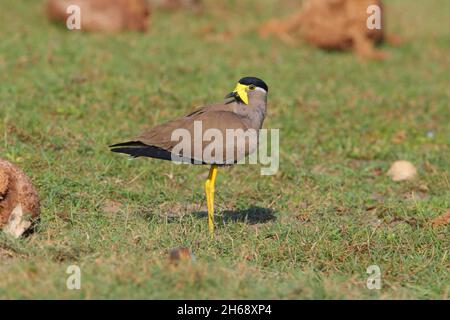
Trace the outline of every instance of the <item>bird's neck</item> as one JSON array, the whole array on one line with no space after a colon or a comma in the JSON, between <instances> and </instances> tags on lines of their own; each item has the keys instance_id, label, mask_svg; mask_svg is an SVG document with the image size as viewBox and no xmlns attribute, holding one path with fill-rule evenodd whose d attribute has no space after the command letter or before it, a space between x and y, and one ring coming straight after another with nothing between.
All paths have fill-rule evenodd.
<instances>
[{"instance_id":1,"label":"bird's neck","mask_svg":"<svg viewBox=\"0 0 450 320\"><path fill-rule=\"evenodd\" d=\"M262 126L266 113L266 103L262 102L258 103L251 103L248 105L242 106L236 110L236 113L243 117L249 128L256 129L254 130L259 130Z\"/></svg>"}]
</instances>

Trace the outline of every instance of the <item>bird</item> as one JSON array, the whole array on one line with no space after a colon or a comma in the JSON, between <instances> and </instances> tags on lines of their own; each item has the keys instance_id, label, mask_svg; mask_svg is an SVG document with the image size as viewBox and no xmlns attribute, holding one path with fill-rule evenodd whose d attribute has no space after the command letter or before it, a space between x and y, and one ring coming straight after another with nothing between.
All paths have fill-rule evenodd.
<instances>
[{"instance_id":1,"label":"bird","mask_svg":"<svg viewBox=\"0 0 450 320\"><path fill-rule=\"evenodd\" d=\"M133 158L144 157L175 161L197 165L210 165L208 177L205 182L205 191L208 215L208 228L212 236L214 232L214 205L215 183L219 167L231 165L238 163L257 150L259 141L258 136L259 131L262 127L266 115L267 107L268 86L262 79L255 77L243 77L238 82L234 90L227 95L222 103L209 104L198 108L184 116L158 125L142 133L136 138L130 141L109 145L111 152L126 154ZM214 143L215 148L207 148ZM183 147L179 148L182 139ZM204 136L209 132L209 138Z\"/></svg>"}]
</instances>

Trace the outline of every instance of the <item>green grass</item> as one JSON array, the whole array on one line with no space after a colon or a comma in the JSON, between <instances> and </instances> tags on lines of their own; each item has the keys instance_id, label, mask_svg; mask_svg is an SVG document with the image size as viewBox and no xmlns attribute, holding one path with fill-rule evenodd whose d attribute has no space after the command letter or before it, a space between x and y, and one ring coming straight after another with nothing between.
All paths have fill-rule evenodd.
<instances>
[{"instance_id":1,"label":"green grass","mask_svg":"<svg viewBox=\"0 0 450 320\"><path fill-rule=\"evenodd\" d=\"M0 2L0 156L20 165L32 178L42 197L42 217L35 233L25 239L12 240L0 235L0 298L266 298L448 299L449 227L432 228L430 221L449 210L450 92L449 82L450 58L449 1L389 1L389 29L407 40L401 47L383 47L390 55L389 61L358 63L350 53L326 53L301 44L293 48L273 39L258 39L254 27L272 15L282 16L293 10L295 1L250 1L214 2L203 16L190 12L154 12L149 34L126 33L115 36L73 33L46 21L40 1L8 0ZM264 128L280 128L280 171L274 176L260 176L258 166L242 166L220 169L216 189L217 226L214 240L208 236L203 188L206 166L177 166L167 162L144 159L132 161L108 151L107 145L131 138L147 127L184 114L200 104L220 101L241 76L254 75L265 79L270 88L269 109ZM420 173L415 181L394 183L384 174L393 160L405 159L414 163ZM180 246L190 246L196 257L195 264L169 265L166 250ZM74 263L82 269L82 290L66 289L66 268ZM366 289L366 268L375 263L382 271L382 290ZM117 212L104 209L110 201L121 203ZM231 39L220 35L229 30L237 35Z\"/></svg>"}]
</instances>

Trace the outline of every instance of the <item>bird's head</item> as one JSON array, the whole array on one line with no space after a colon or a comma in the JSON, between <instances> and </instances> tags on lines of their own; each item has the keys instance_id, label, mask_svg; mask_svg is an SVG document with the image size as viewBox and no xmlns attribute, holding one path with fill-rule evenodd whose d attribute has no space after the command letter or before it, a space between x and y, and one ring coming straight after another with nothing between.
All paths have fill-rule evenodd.
<instances>
[{"instance_id":1,"label":"bird's head","mask_svg":"<svg viewBox=\"0 0 450 320\"><path fill-rule=\"evenodd\" d=\"M233 98L233 100L247 104L255 99L265 99L267 95L268 91L268 87L266 83L262 80L258 78L254 77L245 77L240 79L237 84L235 89L224 98Z\"/></svg>"}]
</instances>

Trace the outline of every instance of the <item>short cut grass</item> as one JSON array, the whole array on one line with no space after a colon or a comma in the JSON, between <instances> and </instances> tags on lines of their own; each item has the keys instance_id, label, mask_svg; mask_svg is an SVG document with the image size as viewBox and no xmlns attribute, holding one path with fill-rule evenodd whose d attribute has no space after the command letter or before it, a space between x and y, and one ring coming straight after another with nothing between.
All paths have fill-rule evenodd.
<instances>
[{"instance_id":1,"label":"short cut grass","mask_svg":"<svg viewBox=\"0 0 450 320\"><path fill-rule=\"evenodd\" d=\"M74 33L46 21L40 0L4 0L0 2L0 156L21 166L32 178L42 197L42 216L34 235L15 241L0 235L0 298L185 298L342 299L448 298L449 226L432 228L431 221L449 210L449 101L448 72L450 65L449 1L389 1L387 8L388 29L402 35L406 41L400 48L385 47L391 58L384 62L357 62L352 54L320 51L303 44L287 46L275 39L260 40L254 31L260 23L273 16L283 16L296 9L298 1L207 1L204 16L188 11L153 13L149 34L129 33L110 35ZM216 230L214 241L209 238L203 187L208 167L180 165L149 159L132 160L109 152L107 145L134 137L142 130L185 113L204 103L219 102L241 76L256 75L270 84L268 117L264 127L280 129L280 171L274 176L259 176L259 166L236 166L220 170L216 187ZM418 169L417 179L395 184L385 174L392 162L399 159L410 160ZM189 246L197 260L192 264L168 265L167 250L181 246ZM368 266L377 264L381 270L382 289L370 291L366 286ZM81 290L67 290L68 266L78 265L82 271Z\"/></svg>"}]
</instances>

